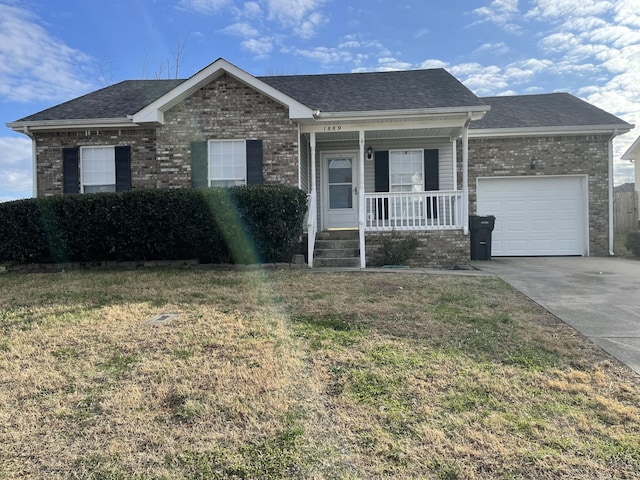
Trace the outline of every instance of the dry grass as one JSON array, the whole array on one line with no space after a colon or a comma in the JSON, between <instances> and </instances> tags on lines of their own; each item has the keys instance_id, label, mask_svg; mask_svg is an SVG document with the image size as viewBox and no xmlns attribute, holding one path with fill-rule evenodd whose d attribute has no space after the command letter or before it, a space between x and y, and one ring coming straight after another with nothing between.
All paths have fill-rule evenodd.
<instances>
[{"instance_id":1,"label":"dry grass","mask_svg":"<svg viewBox=\"0 0 640 480\"><path fill-rule=\"evenodd\" d=\"M322 274L303 271L259 272L164 271L76 272L42 275L1 275L0 284L0 478L188 479L197 478L431 478L435 479L600 478L640 478L640 383L637 376L497 279L399 274ZM151 326L144 322L162 311L180 313L169 325Z\"/></svg>"}]
</instances>

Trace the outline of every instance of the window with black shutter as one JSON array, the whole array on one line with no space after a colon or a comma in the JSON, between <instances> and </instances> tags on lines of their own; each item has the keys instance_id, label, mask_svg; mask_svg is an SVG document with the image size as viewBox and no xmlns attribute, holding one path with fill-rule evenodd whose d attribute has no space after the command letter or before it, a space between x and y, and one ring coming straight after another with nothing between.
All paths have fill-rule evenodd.
<instances>
[{"instance_id":1,"label":"window with black shutter","mask_svg":"<svg viewBox=\"0 0 640 480\"><path fill-rule=\"evenodd\" d=\"M229 187L239 185L263 183L263 145L262 140L211 140L207 141L195 141L191 143L191 159L192 187Z\"/></svg>"}]
</instances>

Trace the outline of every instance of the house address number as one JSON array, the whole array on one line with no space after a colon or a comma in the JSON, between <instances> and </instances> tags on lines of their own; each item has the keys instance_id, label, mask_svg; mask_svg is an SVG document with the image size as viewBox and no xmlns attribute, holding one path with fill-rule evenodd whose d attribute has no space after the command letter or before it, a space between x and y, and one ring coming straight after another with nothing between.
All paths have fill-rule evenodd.
<instances>
[{"instance_id":1,"label":"house address number","mask_svg":"<svg viewBox=\"0 0 640 480\"><path fill-rule=\"evenodd\" d=\"M340 131L342 127L340 126L342 125L329 125L323 127L323 131L327 132Z\"/></svg>"}]
</instances>

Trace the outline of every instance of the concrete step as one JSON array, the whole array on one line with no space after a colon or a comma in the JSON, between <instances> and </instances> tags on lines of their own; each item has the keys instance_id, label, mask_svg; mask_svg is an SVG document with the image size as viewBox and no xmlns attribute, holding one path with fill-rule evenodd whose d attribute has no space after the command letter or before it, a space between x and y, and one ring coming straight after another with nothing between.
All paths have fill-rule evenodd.
<instances>
[{"instance_id":1,"label":"concrete step","mask_svg":"<svg viewBox=\"0 0 640 480\"><path fill-rule=\"evenodd\" d=\"M359 249L359 240L323 240L317 239L315 243L315 249L324 249L322 250L331 249Z\"/></svg>"},{"instance_id":2,"label":"concrete step","mask_svg":"<svg viewBox=\"0 0 640 480\"><path fill-rule=\"evenodd\" d=\"M352 268L360 266L360 261L359 257L355 258L324 258L320 257L318 258L314 258L314 267L322 268L322 267L345 268Z\"/></svg>"},{"instance_id":3,"label":"concrete step","mask_svg":"<svg viewBox=\"0 0 640 480\"><path fill-rule=\"evenodd\" d=\"M316 248L314 252L314 258L359 258L359 248L330 248L328 249Z\"/></svg>"},{"instance_id":4,"label":"concrete step","mask_svg":"<svg viewBox=\"0 0 640 480\"><path fill-rule=\"evenodd\" d=\"M316 236L317 240L359 240L359 232L356 230L339 230L337 231L326 231L318 232Z\"/></svg>"}]
</instances>

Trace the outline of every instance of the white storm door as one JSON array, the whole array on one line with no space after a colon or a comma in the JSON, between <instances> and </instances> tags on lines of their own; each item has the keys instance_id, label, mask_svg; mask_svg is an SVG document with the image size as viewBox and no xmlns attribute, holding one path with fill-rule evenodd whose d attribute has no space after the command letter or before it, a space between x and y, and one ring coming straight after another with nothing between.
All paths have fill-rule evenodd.
<instances>
[{"instance_id":1,"label":"white storm door","mask_svg":"<svg viewBox=\"0 0 640 480\"><path fill-rule=\"evenodd\" d=\"M324 154L322 163L324 183L324 227L328 229L335 228L356 228L358 224L357 193L357 153L342 153L340 154Z\"/></svg>"}]
</instances>

